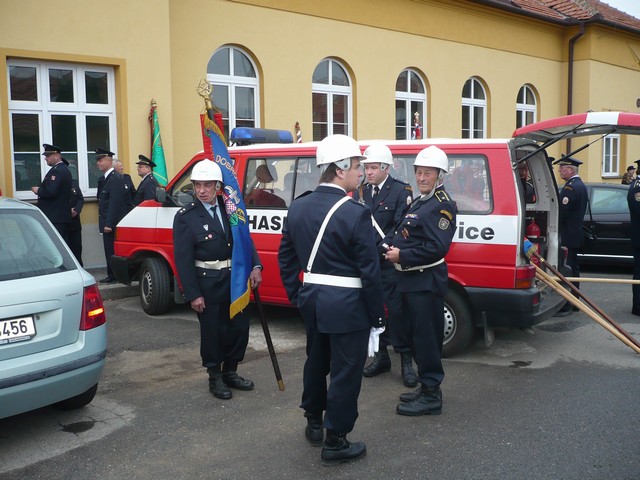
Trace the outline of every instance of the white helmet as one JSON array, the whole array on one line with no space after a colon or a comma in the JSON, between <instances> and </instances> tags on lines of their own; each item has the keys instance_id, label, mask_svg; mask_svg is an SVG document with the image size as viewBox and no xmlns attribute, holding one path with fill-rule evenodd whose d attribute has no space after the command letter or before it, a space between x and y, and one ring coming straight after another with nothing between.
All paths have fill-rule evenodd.
<instances>
[{"instance_id":1,"label":"white helmet","mask_svg":"<svg viewBox=\"0 0 640 480\"><path fill-rule=\"evenodd\" d=\"M383 143L377 142L379 143L372 143L364 152L365 159L360 162L364 164L377 163L381 163L381 170L385 170L387 167L387 165L393 165L393 157L391 151L388 146Z\"/></svg>"},{"instance_id":2,"label":"white helmet","mask_svg":"<svg viewBox=\"0 0 640 480\"><path fill-rule=\"evenodd\" d=\"M336 134L325 137L320 143L317 148L316 155L316 166L324 168L330 164L335 163L337 167L343 170L349 169L351 164L351 158L361 159L366 159L361 153L356 141L352 138L341 134Z\"/></svg>"},{"instance_id":3,"label":"white helmet","mask_svg":"<svg viewBox=\"0 0 640 480\"><path fill-rule=\"evenodd\" d=\"M418 153L414 162L414 167L420 166L438 168L444 172L448 172L449 165L448 158L445 152L436 146L429 146Z\"/></svg>"},{"instance_id":4,"label":"white helmet","mask_svg":"<svg viewBox=\"0 0 640 480\"><path fill-rule=\"evenodd\" d=\"M213 161L208 159L205 159L195 164L191 172L190 181L216 181L223 182L222 172L218 164Z\"/></svg>"}]
</instances>

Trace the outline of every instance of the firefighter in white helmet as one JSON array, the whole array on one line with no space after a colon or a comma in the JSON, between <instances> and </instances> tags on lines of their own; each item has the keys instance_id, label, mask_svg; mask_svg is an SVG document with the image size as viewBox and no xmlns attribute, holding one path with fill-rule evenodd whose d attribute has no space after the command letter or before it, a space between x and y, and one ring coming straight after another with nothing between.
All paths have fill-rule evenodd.
<instances>
[{"instance_id":1,"label":"firefighter in white helmet","mask_svg":"<svg viewBox=\"0 0 640 480\"><path fill-rule=\"evenodd\" d=\"M211 160L205 159L195 164L190 176L196 198L177 212L174 218L173 233L176 266L184 297L197 314L200 325L200 351L202 362L209 376L209 390L217 398L228 400L233 396L230 389L251 390L254 386L253 382L238 375L237 366L244 358L249 336L249 316L243 311L230 320L230 301L231 261L233 237L221 195L223 176L219 165ZM253 267L249 280L252 288L256 288L261 282L261 266L257 253L253 247Z\"/></svg>"},{"instance_id":2,"label":"firefighter in white helmet","mask_svg":"<svg viewBox=\"0 0 640 480\"><path fill-rule=\"evenodd\" d=\"M444 331L444 299L447 290L448 272L444 258L450 247L456 226L456 205L446 192L442 183L448 168L448 157L439 147L431 146L419 152L413 164L420 195L416 198L395 230L385 238L381 252L385 260L392 262L397 271L398 289L401 293L403 312L408 316L412 332L413 355L417 365L419 386L417 390L400 395L401 403L396 408L396 412L401 415L415 416L440 413L442 408L442 397L440 385L444 377L441 356Z\"/></svg>"},{"instance_id":3,"label":"firefighter in white helmet","mask_svg":"<svg viewBox=\"0 0 640 480\"><path fill-rule=\"evenodd\" d=\"M390 172L393 161L392 153L388 146L381 142L374 142L366 148L364 153L365 159L361 162L364 166L366 180L354 194L354 198L370 208L372 215L372 223L377 242L380 243L386 235L393 231L394 226L402 219L412 200L412 190L409 184L391 176ZM417 377L413 368L411 350L411 336L407 316L402 313L400 295L398 291L395 270L391 263L382 261L381 269L384 292L384 300L387 312L387 328L380 338L380 347L373 360L363 371L364 377L373 377L391 370L391 360L387 348L391 344L395 352L401 355L401 374L405 387L416 387Z\"/></svg>"},{"instance_id":4,"label":"firefighter in white helmet","mask_svg":"<svg viewBox=\"0 0 640 480\"><path fill-rule=\"evenodd\" d=\"M345 436L353 429L358 415L357 404L368 347L371 342L370 357L375 353L377 340L384 327L384 306L379 263L372 260L377 256L376 242L372 231L370 211L347 195L358 187L361 178L360 161L364 158L355 140L343 135L330 135L319 143L316 154L317 165L321 170L320 185L312 192L307 192L293 201L288 212L278 256L281 276L290 301L298 308L305 322L307 338L307 358L304 368L301 407L307 420L305 436L312 445L322 445L321 461L328 465L354 460L366 454L365 443L350 443ZM304 272L302 281L298 280L300 271ZM327 388L327 374L332 378Z\"/></svg>"}]
</instances>

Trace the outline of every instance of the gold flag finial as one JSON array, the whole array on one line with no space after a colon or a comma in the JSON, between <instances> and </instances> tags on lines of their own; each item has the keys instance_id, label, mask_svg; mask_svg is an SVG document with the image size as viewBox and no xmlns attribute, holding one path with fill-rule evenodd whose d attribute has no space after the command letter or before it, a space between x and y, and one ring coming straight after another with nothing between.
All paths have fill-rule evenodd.
<instances>
[{"instance_id":1,"label":"gold flag finial","mask_svg":"<svg viewBox=\"0 0 640 480\"><path fill-rule=\"evenodd\" d=\"M213 86L205 79L200 79L198 84L196 90L199 96L203 98L205 102L205 108L208 110L215 109L211 101L211 95L213 90Z\"/></svg>"}]
</instances>

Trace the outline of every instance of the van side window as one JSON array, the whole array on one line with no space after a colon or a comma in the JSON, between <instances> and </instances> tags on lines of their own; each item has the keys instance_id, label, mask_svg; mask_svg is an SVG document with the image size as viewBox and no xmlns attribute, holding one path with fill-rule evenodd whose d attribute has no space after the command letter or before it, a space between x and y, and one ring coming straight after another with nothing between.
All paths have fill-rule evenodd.
<instances>
[{"instance_id":1,"label":"van side window","mask_svg":"<svg viewBox=\"0 0 640 480\"><path fill-rule=\"evenodd\" d=\"M288 180L287 175L295 166L295 158L251 158L247 163L247 170L244 185L244 198L247 208L265 207L272 208L286 208L290 205L293 195L293 188L287 184Z\"/></svg>"},{"instance_id":2,"label":"van side window","mask_svg":"<svg viewBox=\"0 0 640 480\"><path fill-rule=\"evenodd\" d=\"M456 155L448 154L449 162L449 171L445 177L444 182L445 189L456 203L460 214L489 214L492 210L492 194L488 171L487 159L480 155ZM416 183L413 166L414 156L394 155L394 164L391 171L391 175L409 183L412 187L415 196L419 190Z\"/></svg>"}]
</instances>

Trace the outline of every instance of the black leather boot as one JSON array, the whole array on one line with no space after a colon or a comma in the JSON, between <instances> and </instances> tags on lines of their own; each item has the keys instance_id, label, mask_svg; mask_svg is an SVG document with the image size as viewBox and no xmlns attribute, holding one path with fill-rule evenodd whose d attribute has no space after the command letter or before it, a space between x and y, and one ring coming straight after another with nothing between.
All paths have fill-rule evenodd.
<instances>
[{"instance_id":1,"label":"black leather boot","mask_svg":"<svg viewBox=\"0 0 640 480\"><path fill-rule=\"evenodd\" d=\"M245 379L237 374L238 362L225 361L223 365L222 372L222 378L224 383L229 387L234 388L240 390L251 390L254 388L254 384L251 380Z\"/></svg>"},{"instance_id":2,"label":"black leather boot","mask_svg":"<svg viewBox=\"0 0 640 480\"><path fill-rule=\"evenodd\" d=\"M420 396L422 387L420 386L415 390L411 392L402 393L399 397L400 401L405 403L414 401L415 400Z\"/></svg>"},{"instance_id":3,"label":"black leather boot","mask_svg":"<svg viewBox=\"0 0 640 480\"><path fill-rule=\"evenodd\" d=\"M321 453L322 464L330 466L355 460L366 455L366 445L361 442L350 443L346 438L346 434L338 434L331 431L327 430L327 435Z\"/></svg>"},{"instance_id":4,"label":"black leather boot","mask_svg":"<svg viewBox=\"0 0 640 480\"><path fill-rule=\"evenodd\" d=\"M413 368L412 359L412 355L410 352L401 353L401 373L403 380L404 386L411 388L416 386L418 382L417 376Z\"/></svg>"},{"instance_id":5,"label":"black leather boot","mask_svg":"<svg viewBox=\"0 0 640 480\"><path fill-rule=\"evenodd\" d=\"M438 415L441 413L442 405L442 395L440 387L430 387L423 385L420 390L420 393L415 400L404 403L398 404L396 408L396 413L400 415L412 416L431 415Z\"/></svg>"},{"instance_id":6,"label":"black leather boot","mask_svg":"<svg viewBox=\"0 0 640 480\"><path fill-rule=\"evenodd\" d=\"M208 368L207 371L209 375L209 389L212 394L217 398L226 400L232 398L232 393L230 389L224 384L222 377L222 373L219 368Z\"/></svg>"},{"instance_id":7,"label":"black leather boot","mask_svg":"<svg viewBox=\"0 0 640 480\"><path fill-rule=\"evenodd\" d=\"M307 419L307 425L305 428L305 437L310 444L318 447L322 445L324 436L323 423L322 414L318 415L307 413L304 414Z\"/></svg>"},{"instance_id":8,"label":"black leather boot","mask_svg":"<svg viewBox=\"0 0 640 480\"><path fill-rule=\"evenodd\" d=\"M372 377L384 373L391 371L391 361L387 349L381 347L379 351L375 353L373 361L366 367L364 369L362 374L366 377Z\"/></svg>"}]
</instances>

